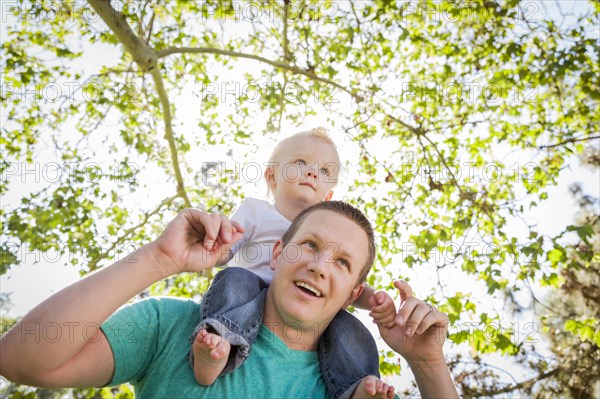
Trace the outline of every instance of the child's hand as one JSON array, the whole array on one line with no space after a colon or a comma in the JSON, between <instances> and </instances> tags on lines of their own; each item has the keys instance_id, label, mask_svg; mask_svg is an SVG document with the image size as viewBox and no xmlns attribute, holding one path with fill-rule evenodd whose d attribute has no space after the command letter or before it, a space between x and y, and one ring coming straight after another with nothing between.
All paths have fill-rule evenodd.
<instances>
[{"instance_id":1,"label":"child's hand","mask_svg":"<svg viewBox=\"0 0 600 399\"><path fill-rule=\"evenodd\" d=\"M394 302L390 296L384 291L376 291L369 300L371 307L371 312L368 314L373 318L374 322L380 326L387 328L391 328L395 325L396 311Z\"/></svg>"}]
</instances>

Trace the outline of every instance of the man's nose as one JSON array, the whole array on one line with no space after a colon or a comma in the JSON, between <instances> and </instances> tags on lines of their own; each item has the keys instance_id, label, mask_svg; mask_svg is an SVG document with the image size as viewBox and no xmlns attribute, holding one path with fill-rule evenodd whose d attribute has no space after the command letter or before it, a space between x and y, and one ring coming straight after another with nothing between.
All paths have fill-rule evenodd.
<instances>
[{"instance_id":1,"label":"man's nose","mask_svg":"<svg viewBox=\"0 0 600 399\"><path fill-rule=\"evenodd\" d=\"M322 252L320 253L316 253L313 259L309 263L308 269L313 273L322 278L326 278L328 271L328 257L327 253Z\"/></svg>"}]
</instances>

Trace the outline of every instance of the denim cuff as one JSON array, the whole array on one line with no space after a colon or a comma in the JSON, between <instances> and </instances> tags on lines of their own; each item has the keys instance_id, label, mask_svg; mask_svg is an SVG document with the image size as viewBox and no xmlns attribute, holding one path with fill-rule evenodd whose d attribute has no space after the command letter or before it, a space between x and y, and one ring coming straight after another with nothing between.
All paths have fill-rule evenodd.
<instances>
[{"instance_id":1,"label":"denim cuff","mask_svg":"<svg viewBox=\"0 0 600 399\"><path fill-rule=\"evenodd\" d=\"M362 377L349 385L348 386L339 388L334 394L334 399L350 399L353 394L363 378L366 378L366 376Z\"/></svg>"},{"instance_id":2,"label":"denim cuff","mask_svg":"<svg viewBox=\"0 0 600 399\"><path fill-rule=\"evenodd\" d=\"M232 331L225 324L228 322L224 320L223 321L219 320L217 315L217 318L208 318L202 321L195 329L190 339L192 345L196 336L200 330L205 329L211 333L215 333L220 336L225 340L230 343L231 347L230 355L224 368L220 375L224 375L232 372L242 364L249 355L250 345L241 335ZM193 367L193 352L191 349L189 356L190 365Z\"/></svg>"}]
</instances>

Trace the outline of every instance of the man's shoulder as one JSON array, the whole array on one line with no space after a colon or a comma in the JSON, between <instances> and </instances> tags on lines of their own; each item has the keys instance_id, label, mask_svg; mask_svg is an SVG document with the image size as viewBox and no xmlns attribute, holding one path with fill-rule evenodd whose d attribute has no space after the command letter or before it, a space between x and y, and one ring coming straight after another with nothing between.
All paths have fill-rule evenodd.
<instances>
[{"instance_id":1,"label":"man's shoulder","mask_svg":"<svg viewBox=\"0 0 600 399\"><path fill-rule=\"evenodd\" d=\"M144 304L145 306L166 307L187 307L196 305L197 303L193 300L189 298L185 298L170 296L152 296L141 299L133 304Z\"/></svg>"},{"instance_id":2,"label":"man's shoulder","mask_svg":"<svg viewBox=\"0 0 600 399\"><path fill-rule=\"evenodd\" d=\"M182 298L167 296L153 296L136 301L125 306L125 309L129 308L133 311L142 312L150 312L155 314L160 317L177 317L182 314L187 315L192 312L198 311L200 304L188 298Z\"/></svg>"}]
</instances>

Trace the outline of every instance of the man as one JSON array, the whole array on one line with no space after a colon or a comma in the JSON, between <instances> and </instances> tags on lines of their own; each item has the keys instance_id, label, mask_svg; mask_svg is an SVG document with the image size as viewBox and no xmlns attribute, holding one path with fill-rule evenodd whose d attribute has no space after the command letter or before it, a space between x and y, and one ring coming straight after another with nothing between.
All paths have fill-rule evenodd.
<instances>
[{"instance_id":1,"label":"man","mask_svg":"<svg viewBox=\"0 0 600 399\"><path fill-rule=\"evenodd\" d=\"M181 212L155 241L144 246L131 257L118 262L62 290L36 307L2 338L0 374L17 383L49 387L84 387L133 382L138 397L223 397L227 396L264 397L323 397L325 392L315 353L322 332L338 311L344 308L358 296L363 287L359 278L372 261L373 237L369 223L361 212L346 204L336 201L320 203L308 209L294 221L284 239L274 247L272 267L276 272L267 294L262 330L246 363L235 372L220 378L210 388L196 385L185 355L189 348L187 338L198 321L198 304L191 301L164 298L142 301L113 313L135 295L155 282L181 272L197 272L214 266L216 262L242 235L241 228L224 217L190 209ZM402 301L395 326L391 328L379 327L382 338L409 362L422 395L426 397L458 398L442 352L448 321L446 316L415 298L406 284L397 282ZM39 339L29 333L37 328L47 332ZM49 337L52 328L58 333Z\"/></svg>"}]
</instances>

